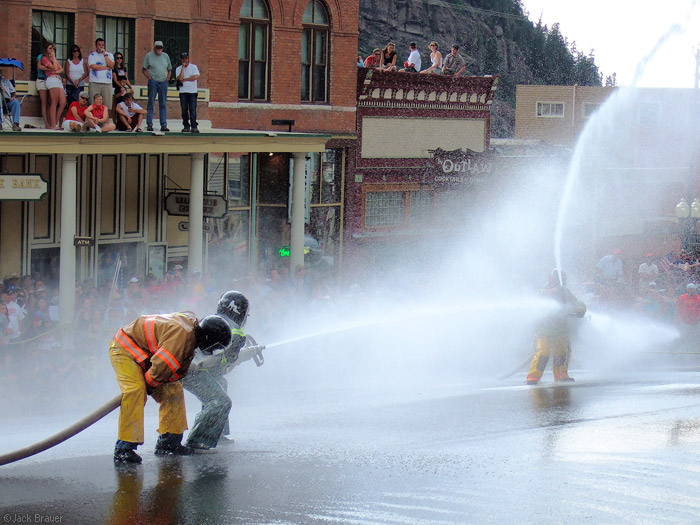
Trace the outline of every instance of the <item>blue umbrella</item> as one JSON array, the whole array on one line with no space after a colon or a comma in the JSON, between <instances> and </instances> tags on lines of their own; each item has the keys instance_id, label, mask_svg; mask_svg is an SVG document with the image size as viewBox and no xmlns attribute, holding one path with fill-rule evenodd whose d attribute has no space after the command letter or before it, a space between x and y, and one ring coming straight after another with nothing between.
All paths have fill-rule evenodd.
<instances>
[{"instance_id":1,"label":"blue umbrella","mask_svg":"<svg viewBox=\"0 0 700 525\"><path fill-rule=\"evenodd\" d=\"M23 65L23 63L19 60L12 58L0 58L0 67L6 66L10 66L17 67L21 70L23 71L24 70Z\"/></svg>"}]
</instances>

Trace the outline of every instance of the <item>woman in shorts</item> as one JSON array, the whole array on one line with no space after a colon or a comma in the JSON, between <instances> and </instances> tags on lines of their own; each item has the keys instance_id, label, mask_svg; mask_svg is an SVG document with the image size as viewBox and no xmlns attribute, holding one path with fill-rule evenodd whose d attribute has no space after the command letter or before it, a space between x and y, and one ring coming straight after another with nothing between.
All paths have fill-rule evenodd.
<instances>
[{"instance_id":1,"label":"woman in shorts","mask_svg":"<svg viewBox=\"0 0 700 525\"><path fill-rule=\"evenodd\" d=\"M44 68L44 66L40 63L44 55L40 53L37 58L37 71L36 88L40 98L42 117L45 123L45 125L48 129L48 124L47 113L49 96L47 87L46 86L46 74Z\"/></svg>"},{"instance_id":2,"label":"woman in shorts","mask_svg":"<svg viewBox=\"0 0 700 525\"><path fill-rule=\"evenodd\" d=\"M56 47L52 44L48 44L41 60L46 76L46 86L49 92L49 101L47 111L48 129L60 130L59 121L65 107L66 99L61 73L63 72L63 68L55 55Z\"/></svg>"}]
</instances>

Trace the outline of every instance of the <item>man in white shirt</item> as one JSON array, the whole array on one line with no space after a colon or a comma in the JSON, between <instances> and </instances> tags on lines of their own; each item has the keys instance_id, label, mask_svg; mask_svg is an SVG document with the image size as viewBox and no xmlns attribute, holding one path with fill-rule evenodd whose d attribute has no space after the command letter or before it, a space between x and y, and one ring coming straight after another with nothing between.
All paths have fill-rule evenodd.
<instances>
[{"instance_id":1,"label":"man in white shirt","mask_svg":"<svg viewBox=\"0 0 700 525\"><path fill-rule=\"evenodd\" d=\"M133 95L131 92L127 92L122 102L119 103L116 107L116 118L115 122L117 130L122 131L127 131L141 132L142 130L141 125L143 118L148 112L133 100Z\"/></svg>"},{"instance_id":2,"label":"man in white shirt","mask_svg":"<svg viewBox=\"0 0 700 525\"><path fill-rule=\"evenodd\" d=\"M94 95L101 94L103 98L103 104L108 108L112 108L112 99L113 93L112 70L114 66L114 58L112 54L105 51L105 41L99 37L95 42L96 50L89 55L88 64L90 70L89 81L89 88L90 102L94 102Z\"/></svg>"},{"instance_id":3,"label":"man in white shirt","mask_svg":"<svg viewBox=\"0 0 700 525\"><path fill-rule=\"evenodd\" d=\"M410 53L405 63L405 68L400 70L400 72L417 72L421 70L421 57L415 42L411 42L409 45L410 49Z\"/></svg>"},{"instance_id":4,"label":"man in white shirt","mask_svg":"<svg viewBox=\"0 0 700 525\"><path fill-rule=\"evenodd\" d=\"M9 340L15 340L21 336L23 329L23 320L27 311L16 302L18 291L17 287L12 284L8 284L0 293L0 297L7 307L9 324L8 325L9 332L8 337Z\"/></svg>"},{"instance_id":5,"label":"man in white shirt","mask_svg":"<svg viewBox=\"0 0 700 525\"><path fill-rule=\"evenodd\" d=\"M658 266L654 262L654 253L647 253L645 262L641 263L638 270L639 282L639 293L642 294L648 289L650 284L658 280L659 274Z\"/></svg>"},{"instance_id":6,"label":"man in white shirt","mask_svg":"<svg viewBox=\"0 0 700 525\"><path fill-rule=\"evenodd\" d=\"M200 75L198 68L195 64L190 63L188 52L181 52L181 65L176 68L176 76L181 108L183 127L182 132L186 132L199 133L197 119L197 103L198 91L197 80Z\"/></svg>"}]
</instances>

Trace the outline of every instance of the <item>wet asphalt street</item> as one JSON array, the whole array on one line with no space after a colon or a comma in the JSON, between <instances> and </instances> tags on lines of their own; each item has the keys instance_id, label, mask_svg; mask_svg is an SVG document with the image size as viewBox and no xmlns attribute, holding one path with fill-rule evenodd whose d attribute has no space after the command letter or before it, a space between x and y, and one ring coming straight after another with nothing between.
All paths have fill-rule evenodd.
<instances>
[{"instance_id":1,"label":"wet asphalt street","mask_svg":"<svg viewBox=\"0 0 700 525\"><path fill-rule=\"evenodd\" d=\"M507 380L470 384L422 384L382 389L345 386L291 390L284 388L238 400L231 415L236 443L220 447L218 454L169 459L154 457L156 414L152 401L147 406L147 439L139 450L145 459L142 465L115 469L110 455L116 429L116 412L76 437L47 452L0 469L0 521L10 523L334 523L700 523L700 376L694 372L667 372L661 375L646 373L632 377L596 378L580 373L574 386L554 386L549 375L537 388L524 386L522 373ZM19 422L32 427L36 434L8 433L0 440L1 454L40 439L70 422L59 417ZM188 404L196 413L197 403L188 397Z\"/></svg>"}]
</instances>

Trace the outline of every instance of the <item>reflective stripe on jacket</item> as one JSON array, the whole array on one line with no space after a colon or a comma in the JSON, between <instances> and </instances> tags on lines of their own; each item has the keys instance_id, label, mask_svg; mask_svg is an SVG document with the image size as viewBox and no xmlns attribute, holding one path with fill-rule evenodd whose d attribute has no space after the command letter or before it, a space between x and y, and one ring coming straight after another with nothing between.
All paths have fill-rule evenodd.
<instances>
[{"instance_id":1,"label":"reflective stripe on jacket","mask_svg":"<svg viewBox=\"0 0 700 525\"><path fill-rule=\"evenodd\" d=\"M125 349L142 368L146 371L144 377L149 386L155 388L166 382L176 381L185 376L192 360L197 343L195 333L198 320L192 313L174 313L172 314L146 315L138 317L135 321L121 328L115 336L115 341Z\"/></svg>"}]
</instances>

